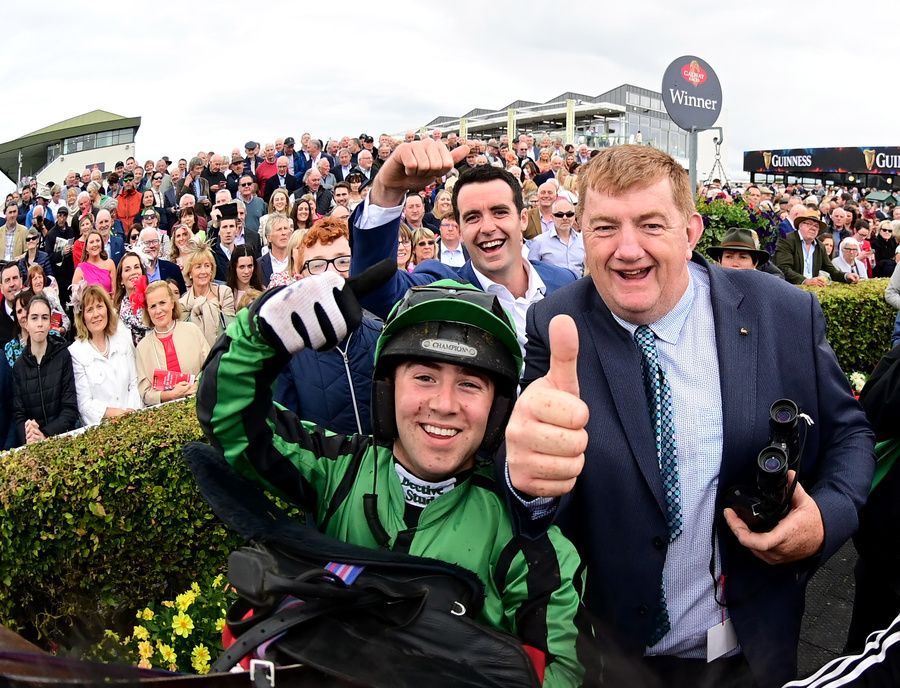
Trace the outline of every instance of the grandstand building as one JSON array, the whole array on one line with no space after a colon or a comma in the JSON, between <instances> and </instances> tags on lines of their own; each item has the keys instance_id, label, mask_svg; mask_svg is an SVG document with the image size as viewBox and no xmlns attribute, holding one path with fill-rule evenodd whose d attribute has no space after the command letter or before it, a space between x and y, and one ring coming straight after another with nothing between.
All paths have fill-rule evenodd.
<instances>
[{"instance_id":1,"label":"grandstand building","mask_svg":"<svg viewBox=\"0 0 900 688\"><path fill-rule=\"evenodd\" d=\"M95 110L37 130L13 140L0 144L0 169L9 179L19 183L23 177L37 177L39 183L62 182L68 170L100 169L105 175L112 171L116 161L125 159L134 154L134 140L141 123L141 117L125 117L101 110Z\"/></svg>"},{"instance_id":2,"label":"grandstand building","mask_svg":"<svg viewBox=\"0 0 900 688\"><path fill-rule=\"evenodd\" d=\"M628 84L624 84L596 96L566 91L542 103L518 99L499 109L475 108L459 116L438 116L423 126L425 130L440 129L445 133L453 131L482 139L496 138L503 134L522 134L561 136L566 143L586 143L589 147L598 148L637 141L666 151L687 168L688 164L688 133L676 125L666 113L660 92ZM704 179L712 168L715 154L714 131L700 132L698 151L698 179ZM718 124L724 128L724 113ZM722 146L723 166L727 169Z\"/></svg>"}]
</instances>

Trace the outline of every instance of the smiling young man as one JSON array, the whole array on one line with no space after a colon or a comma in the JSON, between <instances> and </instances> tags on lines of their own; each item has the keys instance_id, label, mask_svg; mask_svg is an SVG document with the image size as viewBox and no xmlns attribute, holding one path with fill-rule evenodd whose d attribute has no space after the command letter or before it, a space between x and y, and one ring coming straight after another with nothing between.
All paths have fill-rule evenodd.
<instances>
[{"instance_id":1,"label":"smiling young man","mask_svg":"<svg viewBox=\"0 0 900 688\"><path fill-rule=\"evenodd\" d=\"M352 288L337 271L326 270L265 294L237 317L211 353L201 378L197 404L199 420L211 442L238 471L312 514L321 531L343 541L370 548L383 548L452 563L474 572L484 585L484 605L472 620L512 635L537 652L539 666L546 662L543 687L581 685L582 670L576 655L579 596L574 580L580 564L572 546L554 527L533 540L517 537L490 467L490 456L496 448L515 397L522 361L515 331L498 300L467 285L448 281L411 289L387 318L375 348L372 390L373 435L340 435L303 420L271 400L273 381L292 355L313 349L323 352L341 342L360 322L361 310L353 291L365 276ZM395 267L388 261L375 269L386 274Z\"/></svg>"},{"instance_id":2,"label":"smiling young man","mask_svg":"<svg viewBox=\"0 0 900 688\"><path fill-rule=\"evenodd\" d=\"M412 272L398 271L391 280L365 298L362 305L380 317L384 317L410 286L427 284L440 279L461 279L497 297L504 308L512 314L520 343L525 343L525 315L529 306L575 279L570 271L549 264L530 261L522 257L523 233L528 221L519 183L508 171L486 165L476 167L461 174L453 190L454 212L469 259L459 268L450 267L436 260L425 261ZM365 202L355 210L350 223L354 246L352 274L357 274L386 258L396 256L401 211L407 191L418 191L448 172L456 161L464 158L469 149L465 144L450 152L444 145L427 138L421 141L401 144L383 165Z\"/></svg>"}]
</instances>

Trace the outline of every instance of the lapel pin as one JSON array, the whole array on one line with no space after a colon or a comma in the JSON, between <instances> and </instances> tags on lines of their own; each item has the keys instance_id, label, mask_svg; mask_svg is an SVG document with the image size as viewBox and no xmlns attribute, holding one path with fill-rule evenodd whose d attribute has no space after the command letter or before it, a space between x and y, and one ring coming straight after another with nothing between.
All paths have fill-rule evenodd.
<instances>
[{"instance_id":1,"label":"lapel pin","mask_svg":"<svg viewBox=\"0 0 900 688\"><path fill-rule=\"evenodd\" d=\"M749 329L745 327L741 327L739 331L739 332L741 336L745 336L749 335Z\"/></svg>"}]
</instances>

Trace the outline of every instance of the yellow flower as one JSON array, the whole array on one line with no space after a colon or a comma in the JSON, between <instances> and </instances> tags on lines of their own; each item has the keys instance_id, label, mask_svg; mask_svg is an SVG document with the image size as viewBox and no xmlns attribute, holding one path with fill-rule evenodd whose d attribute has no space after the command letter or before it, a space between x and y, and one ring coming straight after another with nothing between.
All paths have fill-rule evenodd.
<instances>
[{"instance_id":1,"label":"yellow flower","mask_svg":"<svg viewBox=\"0 0 900 688\"><path fill-rule=\"evenodd\" d=\"M173 608L175 605L175 603L169 600L167 600L160 603L164 606L168 608Z\"/></svg>"},{"instance_id":2,"label":"yellow flower","mask_svg":"<svg viewBox=\"0 0 900 688\"><path fill-rule=\"evenodd\" d=\"M143 658L138 662L137 666L140 668L144 669L148 669L152 668L152 665L148 659L144 658Z\"/></svg>"},{"instance_id":3,"label":"yellow flower","mask_svg":"<svg viewBox=\"0 0 900 688\"><path fill-rule=\"evenodd\" d=\"M164 662L168 662L169 664L173 664L177 662L177 655L174 649L170 646L164 643L158 642L158 648L159 652Z\"/></svg>"},{"instance_id":4,"label":"yellow flower","mask_svg":"<svg viewBox=\"0 0 900 688\"><path fill-rule=\"evenodd\" d=\"M153 647L150 642L145 640L138 643L138 649L139 655L142 659L147 660L152 656L153 652Z\"/></svg>"},{"instance_id":5,"label":"yellow flower","mask_svg":"<svg viewBox=\"0 0 900 688\"><path fill-rule=\"evenodd\" d=\"M178 667L176 663L170 663L167 669L171 672L176 672L178 671Z\"/></svg>"},{"instance_id":6,"label":"yellow flower","mask_svg":"<svg viewBox=\"0 0 900 688\"><path fill-rule=\"evenodd\" d=\"M133 637L137 639L142 641L146 641L149 637L149 632L143 625L134 626Z\"/></svg>"},{"instance_id":7,"label":"yellow flower","mask_svg":"<svg viewBox=\"0 0 900 688\"><path fill-rule=\"evenodd\" d=\"M138 618L141 618L142 620L149 621L153 619L155 615L153 611L149 608L145 608L142 612L139 612Z\"/></svg>"},{"instance_id":8,"label":"yellow flower","mask_svg":"<svg viewBox=\"0 0 900 688\"><path fill-rule=\"evenodd\" d=\"M185 612L197 598L193 591L188 591L182 594L181 594L176 597L175 603L180 612Z\"/></svg>"},{"instance_id":9,"label":"yellow flower","mask_svg":"<svg viewBox=\"0 0 900 688\"><path fill-rule=\"evenodd\" d=\"M212 583L212 587L217 588L222 584L223 580L223 575L219 573L214 579Z\"/></svg>"},{"instance_id":10,"label":"yellow flower","mask_svg":"<svg viewBox=\"0 0 900 688\"><path fill-rule=\"evenodd\" d=\"M172 620L172 628L176 636L186 637L190 634L194 627L192 619L187 615L180 611Z\"/></svg>"},{"instance_id":11,"label":"yellow flower","mask_svg":"<svg viewBox=\"0 0 900 688\"><path fill-rule=\"evenodd\" d=\"M217 632L221 632L224 627L226 622L225 618L221 618L216 621L215 625L215 629Z\"/></svg>"},{"instance_id":12,"label":"yellow flower","mask_svg":"<svg viewBox=\"0 0 900 688\"><path fill-rule=\"evenodd\" d=\"M209 651L203 644L193 647L191 655L191 666L200 674L206 674L209 670L210 655Z\"/></svg>"},{"instance_id":13,"label":"yellow flower","mask_svg":"<svg viewBox=\"0 0 900 688\"><path fill-rule=\"evenodd\" d=\"M195 594L199 594L201 591L199 586L197 582L192 582L190 588Z\"/></svg>"}]
</instances>

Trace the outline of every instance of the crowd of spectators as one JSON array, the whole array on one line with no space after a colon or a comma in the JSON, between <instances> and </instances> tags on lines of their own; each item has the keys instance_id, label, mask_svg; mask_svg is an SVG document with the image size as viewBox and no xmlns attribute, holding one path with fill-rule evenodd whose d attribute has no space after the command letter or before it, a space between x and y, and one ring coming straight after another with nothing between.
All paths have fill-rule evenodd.
<instances>
[{"instance_id":1,"label":"crowd of spectators","mask_svg":"<svg viewBox=\"0 0 900 688\"><path fill-rule=\"evenodd\" d=\"M380 168L402 141L390 135L349 137L323 142L305 134L262 145L252 140L226 154L202 152L191 158L119 162L105 178L99 170L69 171L62 182L42 185L31 179L7 197L2 228L4 312L0 314L0 337L9 367L35 365L29 309L50 310L46 355L73 363L77 414L50 417L21 402L31 394L17 391L5 403L4 447L12 447L142 406L190 394L203 356L237 313L263 291L329 268L348 275L351 261L347 218L365 199ZM774 255L767 254L753 230L733 231L709 255L728 267L758 269L796 284L854 283L871 277L892 276L885 299L900 310L900 272L893 270L900 258L900 208L866 200L866 189L792 185L730 187L717 179L699 188L700 197L745 205L751 213L768 213L776 219L779 234ZM585 274L585 248L576 217L578 171L596 152L546 135L466 141L436 129L428 135L452 150L466 143L470 149L447 175L405 198L396 252L398 269L410 272L432 259L458 270L470 259L453 209L452 190L461 171L484 165L505 168L519 180L527 215L521 254L528 260L565 268L578 277ZM62 400L62 381L41 385L55 401ZM165 292L146 288L159 280L171 286L171 304ZM147 307L148 293L157 296L156 310ZM72 365L54 367L65 378ZM116 368L117 384L104 384ZM414 141L420 136L409 130L403 140ZM312 249L329 247L324 258ZM85 298L93 312L85 317Z\"/></svg>"}]
</instances>

